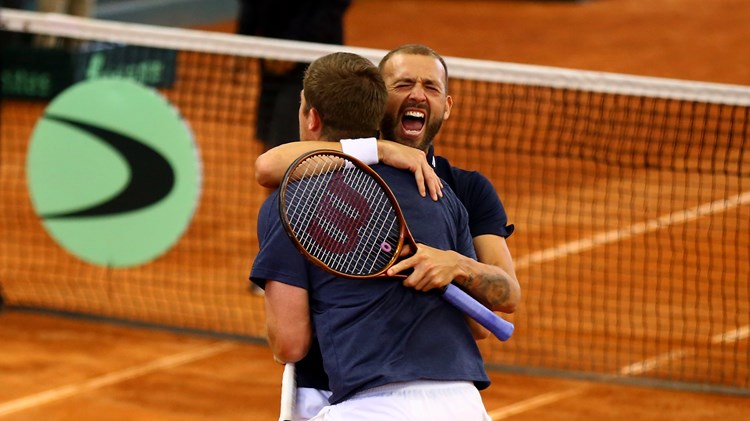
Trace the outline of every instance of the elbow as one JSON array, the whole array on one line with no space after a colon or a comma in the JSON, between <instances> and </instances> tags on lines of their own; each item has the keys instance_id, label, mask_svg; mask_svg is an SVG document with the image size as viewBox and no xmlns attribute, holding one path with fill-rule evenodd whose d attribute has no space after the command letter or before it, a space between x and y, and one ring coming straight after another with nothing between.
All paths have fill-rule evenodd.
<instances>
[{"instance_id":1,"label":"elbow","mask_svg":"<svg viewBox=\"0 0 750 421\"><path fill-rule=\"evenodd\" d=\"M306 352L302 352L297 348L282 348L274 350L274 354L279 361L288 362L296 362L302 359L306 354Z\"/></svg>"},{"instance_id":2,"label":"elbow","mask_svg":"<svg viewBox=\"0 0 750 421\"><path fill-rule=\"evenodd\" d=\"M302 359L307 353L311 342L305 340L301 340L298 338L291 338L287 340L279 340L277 337L275 340L271 340L270 343L273 353L277 360L285 362L296 362Z\"/></svg>"},{"instance_id":3,"label":"elbow","mask_svg":"<svg viewBox=\"0 0 750 421\"><path fill-rule=\"evenodd\" d=\"M256 158L255 165L255 179L258 184L264 187L271 188L276 187L273 177L273 169L271 161L266 155L267 154L263 154Z\"/></svg>"},{"instance_id":4,"label":"elbow","mask_svg":"<svg viewBox=\"0 0 750 421\"><path fill-rule=\"evenodd\" d=\"M521 300L521 292L520 287L516 281L510 289L509 299L505 303L503 310L504 313L511 314L515 312L520 304Z\"/></svg>"},{"instance_id":5,"label":"elbow","mask_svg":"<svg viewBox=\"0 0 750 421\"><path fill-rule=\"evenodd\" d=\"M521 302L521 289L514 277L511 282L508 282L505 288L506 290L503 294L503 298L490 307L491 310L501 312L507 314L512 314L517 310Z\"/></svg>"},{"instance_id":6,"label":"elbow","mask_svg":"<svg viewBox=\"0 0 750 421\"><path fill-rule=\"evenodd\" d=\"M300 360L307 354L312 342L312 331L306 326L299 329L294 328L281 330L268 325L267 340L272 352L277 360L283 362L296 362Z\"/></svg>"}]
</instances>

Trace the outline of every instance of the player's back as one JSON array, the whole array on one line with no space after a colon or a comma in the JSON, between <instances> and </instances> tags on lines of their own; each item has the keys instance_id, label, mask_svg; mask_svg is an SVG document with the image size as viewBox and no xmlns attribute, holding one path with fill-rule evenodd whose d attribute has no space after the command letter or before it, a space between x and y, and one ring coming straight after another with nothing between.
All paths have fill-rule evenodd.
<instances>
[{"instance_id":1,"label":"player's back","mask_svg":"<svg viewBox=\"0 0 750 421\"><path fill-rule=\"evenodd\" d=\"M409 172L384 165L377 165L372 168L385 180L397 199L403 212L407 224L416 241L437 248L445 250L454 250L460 253L471 257L475 257L470 234L468 230L468 217L465 210L454 193L450 188L446 188L442 199L434 202L429 196L423 197L419 195L413 175Z\"/></svg>"},{"instance_id":2,"label":"player's back","mask_svg":"<svg viewBox=\"0 0 750 421\"><path fill-rule=\"evenodd\" d=\"M337 278L311 267L313 282L310 289L311 309L333 395L333 403L356 392L385 384L423 379L476 381L482 386L487 380L480 354L462 314L442 299L439 291L422 292L403 286L400 279L374 280ZM442 199L436 202L418 194L412 174L385 166L377 165L373 168L386 180L400 204L410 229L416 240L436 248L456 250L473 256L465 211L450 190L445 191Z\"/></svg>"}]
</instances>

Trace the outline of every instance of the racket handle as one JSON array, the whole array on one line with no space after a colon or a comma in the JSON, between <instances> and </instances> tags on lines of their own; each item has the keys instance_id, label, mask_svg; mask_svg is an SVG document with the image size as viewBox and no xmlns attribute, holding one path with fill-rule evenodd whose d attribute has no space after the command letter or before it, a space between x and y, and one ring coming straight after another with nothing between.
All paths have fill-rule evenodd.
<instances>
[{"instance_id":1,"label":"racket handle","mask_svg":"<svg viewBox=\"0 0 750 421\"><path fill-rule=\"evenodd\" d=\"M486 328L502 341L508 340L511 336L514 330L514 325L499 316L487 308L465 292L453 284L448 284L444 291L443 297L447 301Z\"/></svg>"},{"instance_id":2,"label":"racket handle","mask_svg":"<svg viewBox=\"0 0 750 421\"><path fill-rule=\"evenodd\" d=\"M284 369L282 377L282 384L280 404L280 410L279 421L292 421L293 419L296 396L296 372L294 363L286 363Z\"/></svg>"}]
</instances>

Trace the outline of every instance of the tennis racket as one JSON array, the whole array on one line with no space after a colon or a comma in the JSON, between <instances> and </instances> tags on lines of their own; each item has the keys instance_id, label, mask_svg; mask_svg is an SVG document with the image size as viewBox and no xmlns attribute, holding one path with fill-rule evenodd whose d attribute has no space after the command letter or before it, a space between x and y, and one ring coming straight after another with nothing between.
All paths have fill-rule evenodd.
<instances>
[{"instance_id":1,"label":"tennis racket","mask_svg":"<svg viewBox=\"0 0 750 421\"><path fill-rule=\"evenodd\" d=\"M399 258L404 246L408 244L411 250L416 250L416 243L409 230L395 196L382 178L367 165L352 157L337 151L319 150L304 154L294 161L287 171L280 185L279 204L280 217L285 230L302 254L323 269L338 276L350 278L371 278L388 277L384 274ZM444 288L443 298L493 333L500 341L506 341L512 334L514 326L481 304L458 287L451 283Z\"/></svg>"},{"instance_id":2,"label":"tennis racket","mask_svg":"<svg viewBox=\"0 0 750 421\"><path fill-rule=\"evenodd\" d=\"M279 421L293 421L294 407L296 399L296 378L295 363L286 363L283 371L281 389L280 410Z\"/></svg>"}]
</instances>

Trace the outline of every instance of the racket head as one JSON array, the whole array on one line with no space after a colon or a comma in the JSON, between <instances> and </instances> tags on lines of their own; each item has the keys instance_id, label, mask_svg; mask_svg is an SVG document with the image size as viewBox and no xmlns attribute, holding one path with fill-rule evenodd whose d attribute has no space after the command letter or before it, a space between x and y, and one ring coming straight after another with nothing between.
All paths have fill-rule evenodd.
<instances>
[{"instance_id":1,"label":"racket head","mask_svg":"<svg viewBox=\"0 0 750 421\"><path fill-rule=\"evenodd\" d=\"M367 165L353 157L334 150L317 150L304 154L295 160L288 169L279 187L279 211L282 224L287 234L301 253L321 268L336 275L349 278L367 278L382 277L387 269L397 261L409 234L402 212L394 195L383 179Z\"/></svg>"}]
</instances>

